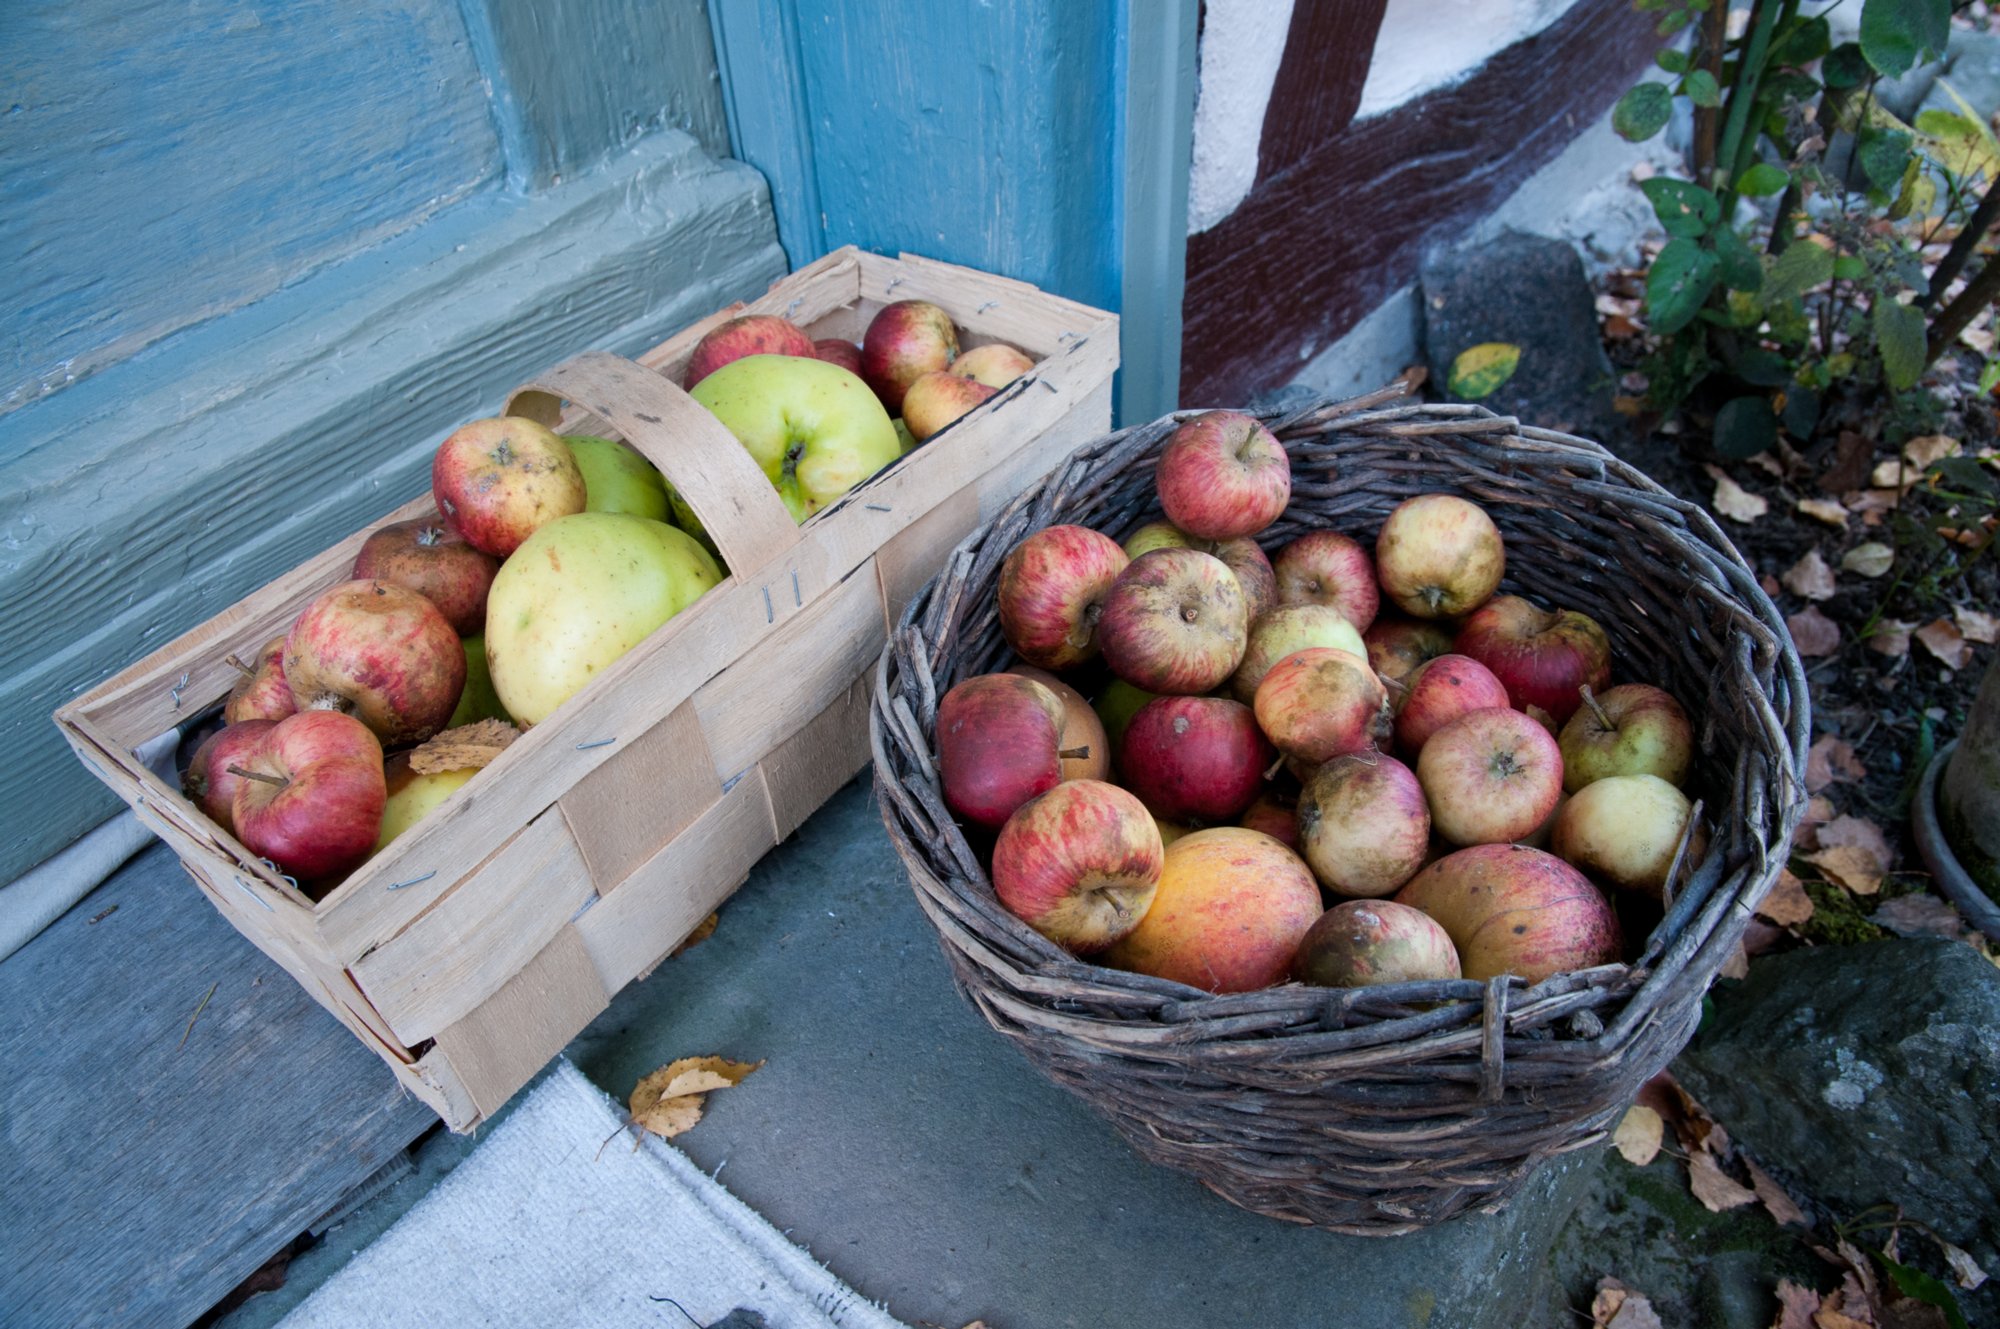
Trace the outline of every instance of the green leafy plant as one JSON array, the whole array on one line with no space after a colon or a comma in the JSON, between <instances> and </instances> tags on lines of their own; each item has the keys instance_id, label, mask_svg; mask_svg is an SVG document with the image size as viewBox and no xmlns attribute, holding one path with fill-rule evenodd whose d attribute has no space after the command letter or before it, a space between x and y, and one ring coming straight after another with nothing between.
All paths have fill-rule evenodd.
<instances>
[{"instance_id":1,"label":"green leafy plant","mask_svg":"<svg viewBox=\"0 0 2000 1329\"><path fill-rule=\"evenodd\" d=\"M1659 12L1663 37L1692 30L1688 49L1668 45L1655 58L1670 81L1638 84L1614 108L1613 127L1630 140L1646 139L1665 128L1680 97L1693 109L1689 180L1655 176L1640 185L1669 238L1646 272L1646 319L1659 344L1647 367L1649 402L1664 412L1690 402L1714 417L1714 447L1725 456L1747 457L1772 446L1782 431L1804 440L1819 430L1831 404L1907 392L1977 314L2000 294L2000 262L1989 261L1958 295L1944 298L1993 228L2000 205L2000 144L1971 108L1926 112L1909 126L1883 109L1874 95L1876 84L1942 52L1950 31L1952 0L1864 0L1858 40L1835 45L1825 16L1802 13L1800 0L1753 0L1740 33L1731 37L1725 0L1634 0L1640 10ZM1931 271L1924 270L1923 247L1955 225L1958 237ZM1745 228L1736 219L1744 199L1776 201ZM1836 163L1827 154L1834 141L1848 148Z\"/></svg>"}]
</instances>

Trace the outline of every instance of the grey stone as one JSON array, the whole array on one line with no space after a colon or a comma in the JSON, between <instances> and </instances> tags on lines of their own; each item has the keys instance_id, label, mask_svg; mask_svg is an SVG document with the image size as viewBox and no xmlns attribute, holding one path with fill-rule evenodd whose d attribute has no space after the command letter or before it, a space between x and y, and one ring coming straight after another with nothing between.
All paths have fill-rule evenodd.
<instances>
[{"instance_id":1,"label":"grey stone","mask_svg":"<svg viewBox=\"0 0 2000 1329\"><path fill-rule=\"evenodd\" d=\"M1890 1203L1991 1264L2000 1244L2000 971L1969 946L1935 939L1894 939L1856 946L1811 948L1759 960L1743 983L1716 989L1713 1016L1674 1068L1684 1084L1755 1157L1793 1176L1833 1210L1847 1214Z\"/></svg>"},{"instance_id":2,"label":"grey stone","mask_svg":"<svg viewBox=\"0 0 2000 1329\"><path fill-rule=\"evenodd\" d=\"M1942 84L1947 84L1987 122L2000 110L2000 31L1977 32L1963 31L1954 33L1946 70L1939 75L1939 82L1932 85L1913 114L1926 110L1961 113L1959 105Z\"/></svg>"},{"instance_id":3,"label":"grey stone","mask_svg":"<svg viewBox=\"0 0 2000 1329\"><path fill-rule=\"evenodd\" d=\"M1424 351L1434 390L1447 395L1454 360L1469 347L1490 342L1512 343L1521 349L1520 361L1511 378L1478 403L1530 423L1593 438L1615 448L1625 437L1628 427L1612 406L1615 376L1601 342L1591 288L1575 248L1563 241L1509 230L1487 243L1430 254L1420 269L1420 291Z\"/></svg>"}]
</instances>

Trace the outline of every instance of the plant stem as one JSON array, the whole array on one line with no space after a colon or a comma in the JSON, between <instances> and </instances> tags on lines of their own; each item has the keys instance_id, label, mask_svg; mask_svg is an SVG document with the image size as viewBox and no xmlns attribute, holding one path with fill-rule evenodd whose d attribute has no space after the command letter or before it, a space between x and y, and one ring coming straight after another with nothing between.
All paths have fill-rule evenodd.
<instances>
[{"instance_id":1,"label":"plant stem","mask_svg":"<svg viewBox=\"0 0 2000 1329\"><path fill-rule=\"evenodd\" d=\"M1699 24L1695 55L1696 64L1710 73L1720 87L1726 42L1728 6L1715 2L1703 14ZM1691 173L1696 182L1709 182L1716 160L1719 107L1696 107L1694 111Z\"/></svg>"},{"instance_id":2,"label":"plant stem","mask_svg":"<svg viewBox=\"0 0 2000 1329\"><path fill-rule=\"evenodd\" d=\"M1721 216L1726 219L1732 214L1735 201L1735 185L1746 134L1772 36L1782 5L1776 0L1758 0L1747 47L1742 57L1736 84L1728 100L1727 117L1717 158L1717 168L1731 172L1719 191L1722 205ZM1754 134L1748 137L1753 146L1755 141Z\"/></svg>"},{"instance_id":3,"label":"plant stem","mask_svg":"<svg viewBox=\"0 0 2000 1329\"><path fill-rule=\"evenodd\" d=\"M1938 311L1932 321L1927 342L1926 366L1936 361L1980 312L2000 299L2000 254L1987 259L1980 271L1955 298Z\"/></svg>"},{"instance_id":4,"label":"plant stem","mask_svg":"<svg viewBox=\"0 0 2000 1329\"><path fill-rule=\"evenodd\" d=\"M286 787L292 782L286 778L245 769L235 765L231 765L225 768L228 772L240 777L273 785L282 788Z\"/></svg>"},{"instance_id":5,"label":"plant stem","mask_svg":"<svg viewBox=\"0 0 2000 1329\"><path fill-rule=\"evenodd\" d=\"M2000 217L2000 190L1990 182L1981 201L1932 274L1928 290L1919 297L1917 305L1927 307L1939 301L1973 255L1980 241Z\"/></svg>"}]
</instances>

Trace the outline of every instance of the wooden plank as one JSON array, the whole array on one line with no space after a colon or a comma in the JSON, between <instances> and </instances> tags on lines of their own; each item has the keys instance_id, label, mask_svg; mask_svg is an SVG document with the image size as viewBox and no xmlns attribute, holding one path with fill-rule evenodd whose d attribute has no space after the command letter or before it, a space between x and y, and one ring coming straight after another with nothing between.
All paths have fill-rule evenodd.
<instances>
[{"instance_id":1,"label":"wooden plank","mask_svg":"<svg viewBox=\"0 0 2000 1329\"><path fill-rule=\"evenodd\" d=\"M775 748L761 764L778 840L784 840L870 760L868 719L873 679L865 673L801 730Z\"/></svg>"},{"instance_id":2,"label":"wooden plank","mask_svg":"<svg viewBox=\"0 0 2000 1329\"><path fill-rule=\"evenodd\" d=\"M614 992L656 963L739 886L752 866L777 840L762 772L754 770L730 788L700 820L651 859L616 892L598 902L576 920L575 927L606 990Z\"/></svg>"},{"instance_id":3,"label":"wooden plank","mask_svg":"<svg viewBox=\"0 0 2000 1329\"><path fill-rule=\"evenodd\" d=\"M648 858L688 826L721 796L721 786L692 702L686 702L580 781L557 802L583 853L598 894L608 895Z\"/></svg>"},{"instance_id":4,"label":"wooden plank","mask_svg":"<svg viewBox=\"0 0 2000 1329\"><path fill-rule=\"evenodd\" d=\"M1388 0L1345 0L1337 4L1300 4L1293 7L1281 63L1265 111L1258 150L1257 172L1259 181L1279 175L1299 164L1324 142L1348 127L1360 104L1373 52Z\"/></svg>"},{"instance_id":5,"label":"wooden plank","mask_svg":"<svg viewBox=\"0 0 2000 1329\"><path fill-rule=\"evenodd\" d=\"M429 1109L401 1092L387 1069L190 890L169 850L157 845L137 857L0 967L0 1122L0 1175L5 1175L5 1220L0 1227L0 1315L10 1327L103 1326L182 1328L433 1123Z\"/></svg>"},{"instance_id":6,"label":"wooden plank","mask_svg":"<svg viewBox=\"0 0 2000 1329\"><path fill-rule=\"evenodd\" d=\"M560 1049L608 1005L608 987L600 982L590 956L573 927L564 927L505 985L475 1011L438 1034L437 1051L449 1062L481 1118L490 1116L550 1060L550 1048Z\"/></svg>"},{"instance_id":7,"label":"wooden plank","mask_svg":"<svg viewBox=\"0 0 2000 1329\"><path fill-rule=\"evenodd\" d=\"M1189 239L1181 402L1188 407L1232 407L1290 380L1303 360L1325 348L1416 275L1421 253L1430 244L1453 240L1545 164L1623 92L1660 44L1650 18L1623 0L1580 0L1550 27L1503 50L1462 83L1427 94L1386 114L1354 122L1306 151L1292 168L1259 184L1230 218ZM1288 310L1286 318L1270 318L1273 307Z\"/></svg>"},{"instance_id":8,"label":"wooden plank","mask_svg":"<svg viewBox=\"0 0 2000 1329\"><path fill-rule=\"evenodd\" d=\"M802 614L794 630L772 640L766 649L737 662L701 688L692 699L717 776L724 780L735 778L766 755L780 737L796 733L845 691L853 680L867 672L887 641L878 585L864 565Z\"/></svg>"},{"instance_id":9,"label":"wooden plank","mask_svg":"<svg viewBox=\"0 0 2000 1329\"><path fill-rule=\"evenodd\" d=\"M924 516L883 545L873 561L888 629L892 631L904 605L928 582L938 575L952 550L982 521L981 491L979 486L967 486L952 493Z\"/></svg>"},{"instance_id":10,"label":"wooden plank","mask_svg":"<svg viewBox=\"0 0 2000 1329\"><path fill-rule=\"evenodd\" d=\"M1049 294L1027 283L987 272L976 272L908 253L892 258L864 252L859 255L862 298L884 303L912 299L928 300L945 308L959 325L994 340L1008 341L1038 358L1052 356L1108 318L1102 310Z\"/></svg>"},{"instance_id":11,"label":"wooden plank","mask_svg":"<svg viewBox=\"0 0 2000 1329\"><path fill-rule=\"evenodd\" d=\"M495 854L475 866L469 863L461 880L441 900L394 937L358 959L352 967L357 983L405 1046L413 1047L467 1016L506 985L594 895L589 873L563 814L553 808L530 823ZM544 1059L560 1046L545 1047Z\"/></svg>"}]
</instances>

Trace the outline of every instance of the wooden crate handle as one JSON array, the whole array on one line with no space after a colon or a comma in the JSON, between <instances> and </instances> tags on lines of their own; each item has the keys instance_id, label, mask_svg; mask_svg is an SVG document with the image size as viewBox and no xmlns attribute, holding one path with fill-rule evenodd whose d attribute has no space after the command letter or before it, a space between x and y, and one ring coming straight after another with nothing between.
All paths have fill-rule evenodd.
<instances>
[{"instance_id":1,"label":"wooden crate handle","mask_svg":"<svg viewBox=\"0 0 2000 1329\"><path fill-rule=\"evenodd\" d=\"M505 411L557 428L563 401L575 403L607 422L661 470L700 519L733 574L745 578L782 556L800 540L800 531L770 480L726 427L664 375L606 352L586 352L539 374L512 394Z\"/></svg>"}]
</instances>

